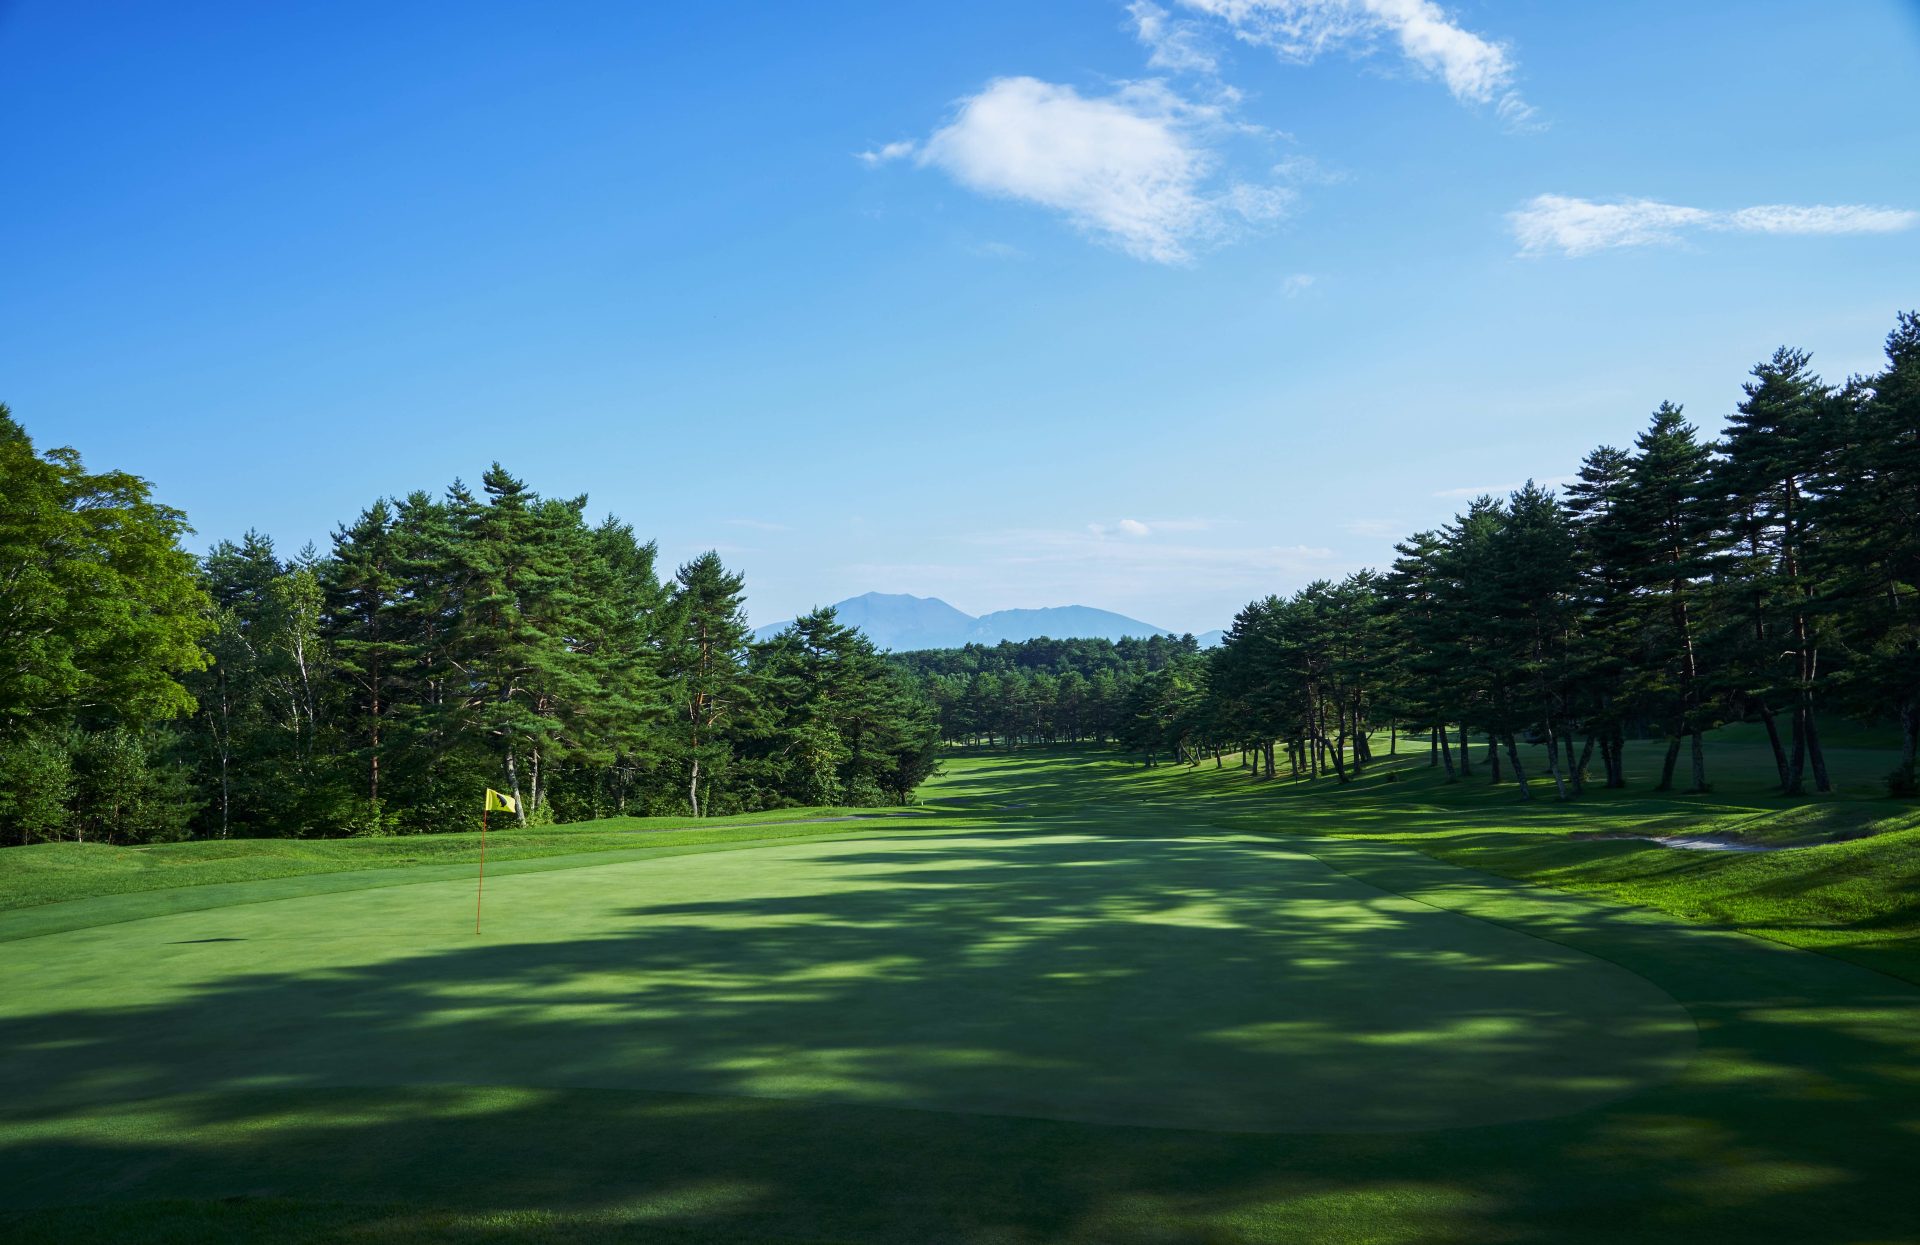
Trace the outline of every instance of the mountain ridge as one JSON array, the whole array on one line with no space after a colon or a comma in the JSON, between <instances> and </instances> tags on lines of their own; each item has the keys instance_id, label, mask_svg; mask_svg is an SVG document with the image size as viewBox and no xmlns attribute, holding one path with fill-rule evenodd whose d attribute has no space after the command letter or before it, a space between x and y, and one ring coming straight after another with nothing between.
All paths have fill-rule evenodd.
<instances>
[{"instance_id":1,"label":"mountain ridge","mask_svg":"<svg viewBox=\"0 0 1920 1245\"><path fill-rule=\"evenodd\" d=\"M897 651L961 647L970 643L990 645L1046 637L1060 639L1088 638L1116 640L1127 637L1146 638L1179 633L1111 611L1080 605L1006 609L974 617L938 598L870 592L834 604L839 621L861 629L879 648ZM754 639L764 640L788 625L789 619L754 629Z\"/></svg>"}]
</instances>

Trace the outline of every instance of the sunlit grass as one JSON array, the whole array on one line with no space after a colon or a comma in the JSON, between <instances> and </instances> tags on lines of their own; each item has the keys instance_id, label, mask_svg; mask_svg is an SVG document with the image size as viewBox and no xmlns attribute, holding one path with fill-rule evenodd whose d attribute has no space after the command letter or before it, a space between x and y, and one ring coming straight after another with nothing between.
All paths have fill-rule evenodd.
<instances>
[{"instance_id":1,"label":"sunlit grass","mask_svg":"<svg viewBox=\"0 0 1920 1245\"><path fill-rule=\"evenodd\" d=\"M1413 749L1351 786L1259 781L1233 768L1156 766L1066 750L953 756L910 821L528 833L525 857L490 854L487 932L473 935L468 846L406 865L381 852L441 849L425 842L319 845L321 871L86 895L81 868L61 899L0 913L0 1236L10 1240L1140 1242L1892 1241L1912 1236L1907 1184L1920 1152L1920 988L1779 942L1799 942L1897 972L1911 969L1912 810L1872 796L1877 752L1835 757L1848 794L1824 801L1782 801L1739 741L1715 740L1716 790L1705 797L1619 792L1518 806L1511 787L1442 783ZM1752 856L1709 856L1585 834L1701 828L1818 845Z\"/></svg>"},{"instance_id":2,"label":"sunlit grass","mask_svg":"<svg viewBox=\"0 0 1920 1245\"><path fill-rule=\"evenodd\" d=\"M1177 825L1395 843L1479 871L1650 908L1691 921L1725 926L1837 955L1920 982L1920 805L1883 797L1878 779L1894 764L1892 748L1829 747L1837 793L1793 800L1776 794L1772 759L1757 728L1737 727L1709 736L1714 791L1700 795L1653 792L1661 744L1630 743L1630 788L1611 792L1592 786L1572 801L1558 802L1540 749L1523 749L1535 798L1523 805L1511 780L1492 786L1481 743L1473 749L1474 776L1449 784L1428 759L1426 741L1402 739L1400 756L1387 758L1385 738L1375 741L1382 758L1355 782L1257 778L1234 763L1154 766L1116 755L1065 766L1049 751L956 755L928 797L967 797L977 783L1033 818L1100 802L1150 808ZM1684 852L1628 835L1721 837L1788 850L1747 853ZM1856 727L1833 731L1843 741L1875 738Z\"/></svg>"},{"instance_id":3,"label":"sunlit grass","mask_svg":"<svg viewBox=\"0 0 1920 1245\"><path fill-rule=\"evenodd\" d=\"M0 849L0 911L102 895L347 871L479 862L482 834L475 830L420 835L322 840L236 838L129 847L71 841ZM689 847L732 844L774 837L807 836L847 830L841 819L865 819L913 810L794 808L715 819L623 817L537 828L494 827L485 837L487 861L495 863L600 851L633 850L637 845Z\"/></svg>"}]
</instances>

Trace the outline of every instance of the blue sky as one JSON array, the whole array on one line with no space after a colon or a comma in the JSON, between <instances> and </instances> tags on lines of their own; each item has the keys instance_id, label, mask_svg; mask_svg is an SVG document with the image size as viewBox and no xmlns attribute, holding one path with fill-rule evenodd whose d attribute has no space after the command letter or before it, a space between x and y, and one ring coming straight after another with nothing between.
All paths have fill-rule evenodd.
<instances>
[{"instance_id":1,"label":"blue sky","mask_svg":"<svg viewBox=\"0 0 1920 1245\"><path fill-rule=\"evenodd\" d=\"M0 0L0 273L0 394L37 439L149 477L208 542L258 526L292 549L379 496L476 476L496 457L548 494L584 493L658 539L668 563L714 546L746 573L756 622L870 589L938 595L969 611L1081 602L1196 631L1220 625L1248 598L1389 559L1395 538L1445 520L1472 492L1568 475L1592 445L1627 442L1662 398L1716 428L1751 364L1785 341L1808 348L1830 378L1872 367L1896 310L1920 303L1920 7L1912 3L1432 3L1427 0L1202 0L920 5L105 4Z\"/></svg>"}]
</instances>

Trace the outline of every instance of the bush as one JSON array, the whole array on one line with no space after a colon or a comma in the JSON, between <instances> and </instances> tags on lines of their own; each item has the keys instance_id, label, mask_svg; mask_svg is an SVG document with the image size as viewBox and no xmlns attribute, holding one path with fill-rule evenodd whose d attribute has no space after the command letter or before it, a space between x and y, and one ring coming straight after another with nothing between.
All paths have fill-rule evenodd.
<instances>
[{"instance_id":1,"label":"bush","mask_svg":"<svg viewBox=\"0 0 1920 1245\"><path fill-rule=\"evenodd\" d=\"M94 732L74 732L67 741L75 778L70 806L74 825L83 837L119 842L145 843L175 841L188 837L189 823L198 805L185 769L157 759L162 738L156 733L120 726Z\"/></svg>"},{"instance_id":2,"label":"bush","mask_svg":"<svg viewBox=\"0 0 1920 1245\"><path fill-rule=\"evenodd\" d=\"M69 806L73 793L72 759L63 737L44 734L31 734L15 739L0 749L0 822L5 822L9 838L21 843L59 839L65 836L71 818Z\"/></svg>"}]
</instances>

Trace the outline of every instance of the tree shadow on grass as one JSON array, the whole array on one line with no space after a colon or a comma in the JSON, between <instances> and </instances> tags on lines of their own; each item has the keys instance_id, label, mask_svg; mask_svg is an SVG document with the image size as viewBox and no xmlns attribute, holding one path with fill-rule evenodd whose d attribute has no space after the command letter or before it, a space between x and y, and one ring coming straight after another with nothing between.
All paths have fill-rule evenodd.
<instances>
[{"instance_id":1,"label":"tree shadow on grass","mask_svg":"<svg viewBox=\"0 0 1920 1245\"><path fill-rule=\"evenodd\" d=\"M0 1205L244 1196L416 1207L359 1224L368 1239L429 1231L438 1239L488 1239L515 1215L556 1216L554 1231L677 1232L698 1239L1045 1241L1332 1239L1421 1240L1854 1240L1896 1236L1906 1210L1895 1192L1915 1157L1914 992L1856 970L1519 888L1486 901L1533 941L1431 907L1475 879L1409 854L1353 844L1329 857L1336 868L1427 902L1360 887L1278 845L1242 840L1099 838L1115 811L1093 809L1028 836L812 845L728 855L737 874L636 903L667 876L633 869L623 903L616 869L517 878L524 895L551 886L574 911L598 912L592 932L437 948L402 957L223 976L159 999L56 1008L0 1019L1 1163L17 1183ZM1672 1004L1617 963L1683 999L1702 1028L1701 1056L1683 1073Z\"/></svg>"}]
</instances>

